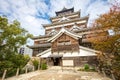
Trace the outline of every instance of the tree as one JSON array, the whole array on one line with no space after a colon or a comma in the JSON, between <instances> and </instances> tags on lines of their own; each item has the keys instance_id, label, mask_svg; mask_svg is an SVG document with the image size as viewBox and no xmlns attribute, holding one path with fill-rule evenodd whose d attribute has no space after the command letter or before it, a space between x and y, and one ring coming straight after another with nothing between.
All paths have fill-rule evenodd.
<instances>
[{"instance_id":1,"label":"tree","mask_svg":"<svg viewBox=\"0 0 120 80\"><path fill-rule=\"evenodd\" d=\"M97 39L92 41L96 44L97 43L96 47L95 48L104 52L108 52L110 48L112 51L114 47L114 45L113 47L114 43L116 43L119 38L120 32L120 8L117 2L115 5L114 3L112 7L111 7L109 12L102 15L101 14L99 18L95 20L95 22L93 26L95 27L99 27L102 31L103 29L103 32L106 32L107 34L98 34L98 36L107 36L107 39L102 40L98 39L100 40ZM109 30L113 30L115 33L116 34L112 36L108 36L108 33L107 31ZM111 50L110 52L112 52Z\"/></svg>"},{"instance_id":2,"label":"tree","mask_svg":"<svg viewBox=\"0 0 120 80\"><path fill-rule=\"evenodd\" d=\"M12 70L11 69L20 67L20 68L24 67L27 62L29 59L29 57L24 56L20 54L19 55L17 50L18 48L26 43L27 38L31 37L32 35L28 33L25 29L21 27L19 22L16 20L15 20L11 23L9 23L8 19L5 17L0 16L0 31L1 29L0 38L0 72L4 70L4 69L8 69Z\"/></svg>"},{"instance_id":3,"label":"tree","mask_svg":"<svg viewBox=\"0 0 120 80\"><path fill-rule=\"evenodd\" d=\"M120 66L119 68L120 62L120 41L119 43L120 37L120 7L119 5L120 3L116 2L114 3L116 4L112 4L112 7L111 7L109 12L102 15L99 15L101 16L97 19L95 21L94 25L95 27L99 27L102 31L107 33L107 34L98 34L98 36L104 36L104 39L100 39L92 40L93 45L94 43L94 48L102 52L102 54L103 52L102 57L98 57L100 58L100 66L105 67L103 66L108 66L106 67L110 66L112 71L116 74L114 75L116 75L120 77ZM113 32L114 34L112 35L108 35L108 33L107 30L111 30L115 32Z\"/></svg>"}]
</instances>

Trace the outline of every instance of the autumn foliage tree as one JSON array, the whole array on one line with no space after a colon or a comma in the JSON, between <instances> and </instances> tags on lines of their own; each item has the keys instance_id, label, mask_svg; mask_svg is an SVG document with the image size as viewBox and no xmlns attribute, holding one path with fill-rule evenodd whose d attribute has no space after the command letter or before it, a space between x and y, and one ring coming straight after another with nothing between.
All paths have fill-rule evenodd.
<instances>
[{"instance_id":1,"label":"autumn foliage tree","mask_svg":"<svg viewBox=\"0 0 120 80\"><path fill-rule=\"evenodd\" d=\"M102 63L99 63L103 66L102 67L106 66L110 66L112 71L118 76L120 77L120 66L119 68L120 64L120 5L119 7L120 3L115 1L115 2L110 9L109 12L106 13L101 15L100 16L99 18L95 20L95 22L93 26L96 27L100 28L102 31L108 33L106 34L99 34L96 36L104 36L104 39L95 39L95 40L93 39L92 41L94 48L102 52L103 53L102 57L99 57ZM112 31L112 35L111 35L107 32L110 30Z\"/></svg>"},{"instance_id":2,"label":"autumn foliage tree","mask_svg":"<svg viewBox=\"0 0 120 80\"><path fill-rule=\"evenodd\" d=\"M98 34L98 36L106 36L107 38L106 40L106 38L103 40L97 39L93 41L96 45L95 48L104 52L109 52L107 51L112 52L112 50L114 47L113 45L116 43L119 38L120 32L120 9L119 5L113 5L109 12L102 15L101 14L99 18L95 20L95 22L93 26L98 27L102 30L104 30L102 31L107 33L108 34ZM109 30L113 30L115 34L116 35L108 36L109 35L108 32L107 31ZM110 48L111 50L109 50Z\"/></svg>"}]
</instances>

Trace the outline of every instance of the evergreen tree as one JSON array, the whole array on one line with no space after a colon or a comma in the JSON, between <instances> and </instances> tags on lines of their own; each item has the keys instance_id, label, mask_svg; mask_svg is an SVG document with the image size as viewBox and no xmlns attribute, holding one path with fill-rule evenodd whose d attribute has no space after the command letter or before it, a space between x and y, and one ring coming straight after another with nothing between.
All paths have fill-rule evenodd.
<instances>
[{"instance_id":1,"label":"evergreen tree","mask_svg":"<svg viewBox=\"0 0 120 80\"><path fill-rule=\"evenodd\" d=\"M11 70L15 68L19 68L17 67L21 68L25 66L29 59L29 57L21 55L22 54L18 54L18 48L26 43L27 38L31 37L32 35L28 33L25 29L21 27L19 22L16 20L13 21L13 23L9 23L7 18L5 17L0 16L0 72L1 72L6 69Z\"/></svg>"}]
</instances>

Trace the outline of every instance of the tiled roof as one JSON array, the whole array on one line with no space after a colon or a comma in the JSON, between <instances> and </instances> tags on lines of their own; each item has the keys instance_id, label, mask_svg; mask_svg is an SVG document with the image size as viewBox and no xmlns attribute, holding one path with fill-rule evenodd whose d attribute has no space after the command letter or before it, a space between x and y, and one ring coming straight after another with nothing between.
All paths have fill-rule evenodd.
<instances>
[{"instance_id":1,"label":"tiled roof","mask_svg":"<svg viewBox=\"0 0 120 80\"><path fill-rule=\"evenodd\" d=\"M36 44L32 46L27 46L30 48L42 48L47 47L51 47L51 43L45 43L43 44Z\"/></svg>"}]
</instances>

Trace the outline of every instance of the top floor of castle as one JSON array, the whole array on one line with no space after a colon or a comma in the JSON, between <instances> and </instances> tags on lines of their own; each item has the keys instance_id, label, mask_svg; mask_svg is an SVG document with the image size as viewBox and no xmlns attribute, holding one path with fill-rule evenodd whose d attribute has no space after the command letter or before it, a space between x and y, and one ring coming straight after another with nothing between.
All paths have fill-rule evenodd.
<instances>
[{"instance_id":1,"label":"top floor of castle","mask_svg":"<svg viewBox=\"0 0 120 80\"><path fill-rule=\"evenodd\" d=\"M89 15L88 15L84 17L82 17L80 16L81 12L81 11L74 12L74 8L75 7L71 8L68 9L64 7L61 11L54 12L57 14L55 15L57 16L53 17L50 18L51 22L50 24L43 24L43 26L45 29L45 35L49 35L54 32L59 32L62 27L66 28L66 29L71 31L72 29L73 31L73 27L75 31L75 29L78 30L79 30L83 28L87 28L88 18L89 20Z\"/></svg>"},{"instance_id":2,"label":"top floor of castle","mask_svg":"<svg viewBox=\"0 0 120 80\"><path fill-rule=\"evenodd\" d=\"M61 22L65 21L66 20L71 20L76 18L80 18L80 11L74 12L74 7L69 9L68 9L64 7L61 11L54 12L56 13L56 16L55 17L51 17L50 19L52 23Z\"/></svg>"}]
</instances>

